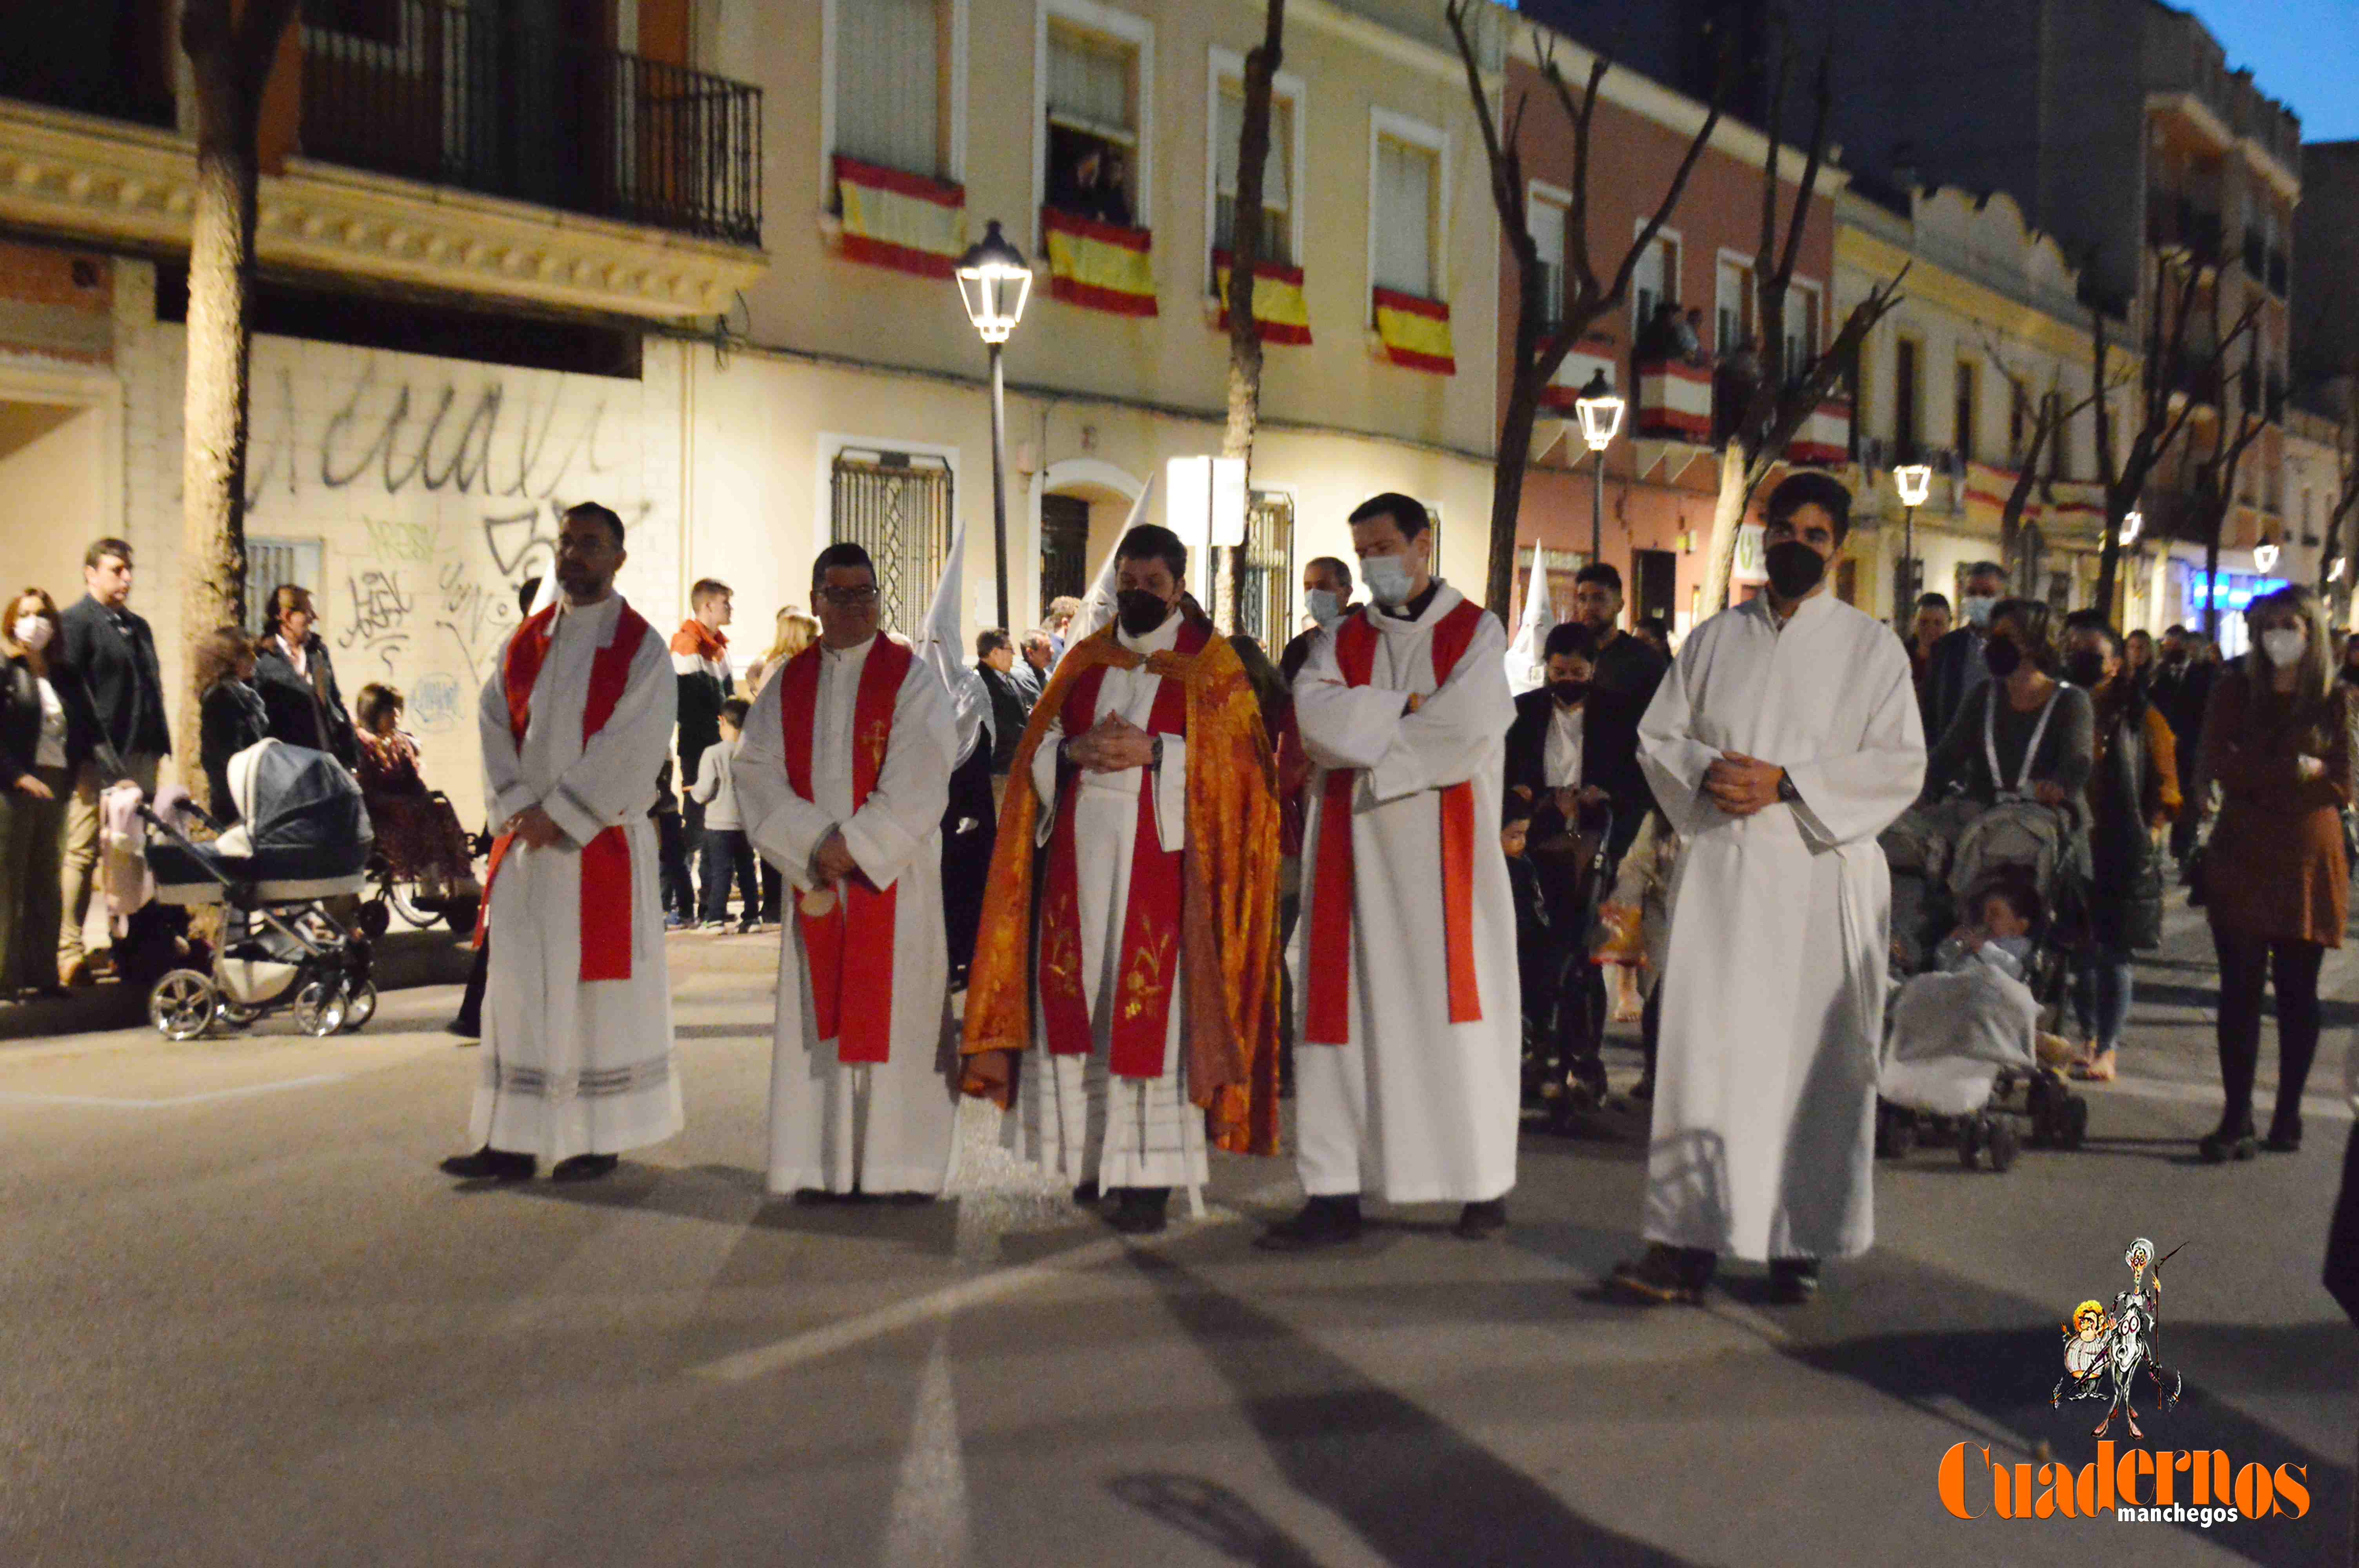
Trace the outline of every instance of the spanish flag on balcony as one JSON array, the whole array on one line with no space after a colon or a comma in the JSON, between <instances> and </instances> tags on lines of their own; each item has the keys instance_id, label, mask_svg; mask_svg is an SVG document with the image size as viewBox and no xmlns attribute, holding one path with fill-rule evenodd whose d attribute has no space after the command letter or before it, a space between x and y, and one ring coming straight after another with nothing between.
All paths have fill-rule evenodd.
<instances>
[{"instance_id":1,"label":"spanish flag on balcony","mask_svg":"<svg viewBox=\"0 0 2359 1568\"><path fill-rule=\"evenodd\" d=\"M842 252L848 259L947 280L968 244L964 188L837 156L834 165L842 217Z\"/></svg>"},{"instance_id":2,"label":"spanish flag on balcony","mask_svg":"<svg viewBox=\"0 0 2359 1568\"><path fill-rule=\"evenodd\" d=\"M2005 505L2018 478L2018 472L1973 460L1968 463L1964 492L1965 512L1969 521L1982 525L1995 526L2002 523Z\"/></svg>"},{"instance_id":3,"label":"spanish flag on balcony","mask_svg":"<svg viewBox=\"0 0 2359 1568\"><path fill-rule=\"evenodd\" d=\"M2060 524L2080 524L2102 529L2106 514L2104 489L2101 482L2061 481L2051 485L2053 520Z\"/></svg>"},{"instance_id":4,"label":"spanish flag on balcony","mask_svg":"<svg viewBox=\"0 0 2359 1568\"><path fill-rule=\"evenodd\" d=\"M1261 323L1264 344L1307 346L1312 342L1302 269L1263 261L1255 271L1254 316ZM1212 251L1216 294L1222 305L1218 318L1218 329L1225 333L1229 325L1226 307L1232 256L1227 251Z\"/></svg>"},{"instance_id":5,"label":"spanish flag on balcony","mask_svg":"<svg viewBox=\"0 0 2359 1568\"><path fill-rule=\"evenodd\" d=\"M1136 317L1152 317L1158 314L1150 252L1151 233L1048 209L1041 214L1050 271L1050 297L1085 308Z\"/></svg>"},{"instance_id":6,"label":"spanish flag on balcony","mask_svg":"<svg viewBox=\"0 0 2359 1568\"><path fill-rule=\"evenodd\" d=\"M1376 331L1389 359L1395 364L1443 375L1455 374L1454 353L1448 304L1376 287L1373 298Z\"/></svg>"}]
</instances>

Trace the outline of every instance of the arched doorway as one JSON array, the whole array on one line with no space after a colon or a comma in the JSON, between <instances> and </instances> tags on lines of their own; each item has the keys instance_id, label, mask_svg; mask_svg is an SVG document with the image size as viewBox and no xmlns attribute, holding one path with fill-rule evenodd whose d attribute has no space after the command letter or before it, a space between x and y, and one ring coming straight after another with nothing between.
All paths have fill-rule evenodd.
<instances>
[{"instance_id":1,"label":"arched doorway","mask_svg":"<svg viewBox=\"0 0 2359 1568\"><path fill-rule=\"evenodd\" d=\"M1055 463L1033 480L1031 509L1037 546L1038 571L1029 586L1035 592L1027 625L1038 624L1049 603L1056 597L1086 593L1145 483L1112 464L1093 459L1075 459ZM1023 602L1021 593L1011 597L1011 609Z\"/></svg>"}]
</instances>

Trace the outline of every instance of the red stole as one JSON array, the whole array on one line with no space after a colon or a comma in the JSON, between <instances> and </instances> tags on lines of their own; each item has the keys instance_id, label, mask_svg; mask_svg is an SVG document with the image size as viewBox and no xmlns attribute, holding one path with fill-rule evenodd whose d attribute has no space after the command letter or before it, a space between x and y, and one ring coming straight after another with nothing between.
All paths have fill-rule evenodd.
<instances>
[{"instance_id":1,"label":"red stole","mask_svg":"<svg viewBox=\"0 0 2359 1568\"><path fill-rule=\"evenodd\" d=\"M888 1061L891 1035L897 885L878 890L858 874L840 886L836 905L824 915L798 914L810 975L818 1038L837 1040L839 1061L847 1065ZM898 693L915 659L910 647L880 633L866 655L858 679L853 726L853 810L858 812L875 786L888 749ZM783 752L788 784L799 796L816 805L811 772L818 690L824 654L815 643L780 670ZM844 1007L847 996L858 1005Z\"/></svg>"},{"instance_id":2,"label":"red stole","mask_svg":"<svg viewBox=\"0 0 2359 1568\"><path fill-rule=\"evenodd\" d=\"M1325 777L1316 859L1305 1042L1316 1044L1347 1044L1354 888L1353 803L1360 771L1333 768ZM1473 783L1464 780L1440 791L1441 884L1449 1013L1451 1024L1482 1021L1473 937L1472 888L1476 827ZM1437 688L1446 683L1473 640L1484 611L1463 600L1436 623L1429 643ZM1370 683L1379 633L1364 609L1344 621L1335 632L1338 664L1346 685L1361 687Z\"/></svg>"},{"instance_id":3,"label":"red stole","mask_svg":"<svg viewBox=\"0 0 2359 1568\"><path fill-rule=\"evenodd\" d=\"M605 827L581 849L580 978L581 981L631 979L634 924L629 844L623 826ZM628 684L632 664L650 627L625 601L621 605L611 640L593 654L584 710L583 737L585 747L610 719ZM513 738L520 749L529 724L531 696L552 641L556 605L529 618L510 641L503 663L502 676ZM482 946L489 914L491 886L515 838L512 830L497 836L490 854L475 943Z\"/></svg>"},{"instance_id":4,"label":"red stole","mask_svg":"<svg viewBox=\"0 0 2359 1568\"><path fill-rule=\"evenodd\" d=\"M1121 950L1125 956L1111 1018L1109 1065L1114 1076L1136 1079L1161 1077L1180 942L1182 852L1162 849L1155 806L1157 780L1143 773ZM1038 963L1043 1033L1051 1054L1085 1055L1093 1044L1090 1009L1082 980L1083 955L1079 910L1079 875L1075 817L1081 773L1061 768L1056 819L1051 828ZM1075 680L1059 718L1067 737L1079 737L1094 725L1106 666L1099 665ZM1186 735L1186 683L1163 676L1146 728L1150 734ZM1209 623L1192 619L1183 622L1174 651L1182 658L1197 655L1210 637Z\"/></svg>"}]
</instances>

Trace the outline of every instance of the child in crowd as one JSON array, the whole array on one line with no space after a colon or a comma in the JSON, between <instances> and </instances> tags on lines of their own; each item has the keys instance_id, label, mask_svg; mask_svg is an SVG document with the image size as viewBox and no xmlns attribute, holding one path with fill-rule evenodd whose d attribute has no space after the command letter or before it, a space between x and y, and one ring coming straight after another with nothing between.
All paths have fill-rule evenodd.
<instances>
[{"instance_id":1,"label":"child in crowd","mask_svg":"<svg viewBox=\"0 0 2359 1568\"><path fill-rule=\"evenodd\" d=\"M726 930L729 894L733 877L743 898L743 913L736 928L742 935L758 930L762 899L753 855L738 809L734 781L734 764L741 747L742 728L751 705L742 697L724 699L718 722L720 741L704 752L692 790L693 799L705 806L701 857L704 930Z\"/></svg>"},{"instance_id":2,"label":"child in crowd","mask_svg":"<svg viewBox=\"0 0 2359 1568\"><path fill-rule=\"evenodd\" d=\"M2031 932L2039 915L2039 901L2035 892L2027 887L1999 881L1984 890L1974 905L1977 924L1962 926L1940 945L1935 955L1936 967L1944 973L1960 973L1978 960L2019 981L2027 980L2033 950Z\"/></svg>"}]
</instances>

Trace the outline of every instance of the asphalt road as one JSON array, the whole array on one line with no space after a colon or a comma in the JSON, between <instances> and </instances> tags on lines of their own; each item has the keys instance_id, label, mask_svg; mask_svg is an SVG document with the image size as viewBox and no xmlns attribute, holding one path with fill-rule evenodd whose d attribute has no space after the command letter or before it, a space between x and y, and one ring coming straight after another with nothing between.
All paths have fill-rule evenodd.
<instances>
[{"instance_id":1,"label":"asphalt road","mask_svg":"<svg viewBox=\"0 0 2359 1568\"><path fill-rule=\"evenodd\" d=\"M2206 944L2186 914L2145 980L2123 1086L2095 1093L2092 1146L1973 1174L1940 1150L1879 1167L1876 1250L1835 1271L1817 1304L1777 1309L1741 1270L1701 1310L1627 1311L1584 1294L1634 1244L1644 1129L1624 1118L1599 1141L1527 1133L1510 1231L1495 1243L1459 1242L1439 1209L1387 1215L1348 1253L1277 1260L1248 1247L1257 1225L1298 1202L1289 1164L1219 1156L1206 1218L1127 1243L997 1152L990 1121L971 1106L954 1197L926 1208L802 1208L765 1199L760 1182L773 937L674 939L688 1132L595 1187L459 1190L432 1167L461 1146L475 1058L438 1033L452 987L390 992L364 1034L313 1043L276 1025L183 1046L130 1030L0 1045L0 1564L1346 1564L2314 1563L2343 1560L2351 1512L2359 1338L2315 1282L2349 1117L2336 1098L2359 968L2338 956L2305 1152L2213 1169L2194 1162L2192 1141L2214 1118ZM2049 1410L2060 1319L2127 1283L2120 1254L2135 1235L2187 1249L2169 1268L2160 1358L2186 1376L2183 1403L2146 1423L2152 1447L2212 1449L2307 1476L2308 1515L2197 1526L1993 1516L1986 1465L2089 1459L2093 1412ZM1964 1520L1937 1500L1940 1460L1962 1441L1975 1467Z\"/></svg>"}]
</instances>

